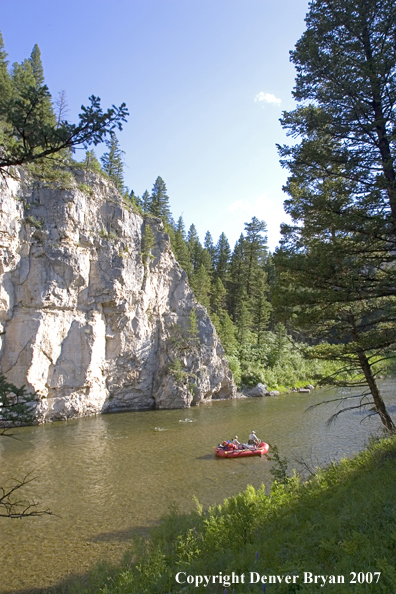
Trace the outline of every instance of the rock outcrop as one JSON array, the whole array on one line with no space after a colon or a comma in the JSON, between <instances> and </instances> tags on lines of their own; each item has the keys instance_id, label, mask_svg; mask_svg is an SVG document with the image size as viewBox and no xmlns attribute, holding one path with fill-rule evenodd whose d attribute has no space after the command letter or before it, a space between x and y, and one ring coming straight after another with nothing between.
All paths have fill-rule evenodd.
<instances>
[{"instance_id":1,"label":"rock outcrop","mask_svg":"<svg viewBox=\"0 0 396 594\"><path fill-rule=\"evenodd\" d=\"M37 411L38 421L59 420L102 412L156 408L185 408L213 398L235 398L236 388L216 332L204 307L197 303L188 284L187 277L174 258L168 237L159 218L144 219L134 212L105 178L90 172L77 170L68 188L53 188L31 181L21 171L19 180L2 181L0 203L0 291L1 371L15 386L25 385L39 394L41 399ZM150 227L151 245L144 254L142 240L146 226Z\"/></svg>"},{"instance_id":2,"label":"rock outcrop","mask_svg":"<svg viewBox=\"0 0 396 594\"><path fill-rule=\"evenodd\" d=\"M248 391L248 396L253 397L262 397L270 395L265 385L261 383L258 383L257 385Z\"/></svg>"}]
</instances>

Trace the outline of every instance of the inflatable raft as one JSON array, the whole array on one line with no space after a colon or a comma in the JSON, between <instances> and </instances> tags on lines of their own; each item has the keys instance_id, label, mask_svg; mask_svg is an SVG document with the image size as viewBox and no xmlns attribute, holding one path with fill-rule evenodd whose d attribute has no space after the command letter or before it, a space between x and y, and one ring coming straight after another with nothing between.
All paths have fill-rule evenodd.
<instances>
[{"instance_id":1,"label":"inflatable raft","mask_svg":"<svg viewBox=\"0 0 396 594\"><path fill-rule=\"evenodd\" d=\"M215 455L219 457L228 458L233 458L246 457L258 455L262 455L266 454L269 450L269 446L266 442L261 442L257 447L251 446L245 446L244 449L227 449L227 446L218 445L215 449Z\"/></svg>"}]
</instances>

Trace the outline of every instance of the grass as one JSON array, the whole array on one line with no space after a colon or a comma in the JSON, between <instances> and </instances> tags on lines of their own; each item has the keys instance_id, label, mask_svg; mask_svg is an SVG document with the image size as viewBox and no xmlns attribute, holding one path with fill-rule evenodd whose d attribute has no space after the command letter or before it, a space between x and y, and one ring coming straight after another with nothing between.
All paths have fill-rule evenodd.
<instances>
[{"instance_id":1,"label":"grass","mask_svg":"<svg viewBox=\"0 0 396 594\"><path fill-rule=\"evenodd\" d=\"M294 473L290 478L280 469L269 493L263 487L257 490L250 486L243 492L206 511L197 503L197 512L182 516L174 509L152 533L149 539L142 538L133 542L131 550L120 567L96 566L86 582L69 583L67 590L57 588L54 593L67 592L71 594L162 594L199 592L238 594L264 591L263 583L250 583L250 574L272 576L280 583L267 583L265 592L284 594L315 592L330 592L335 594L396 593L396 505L395 490L396 468L396 436L373 442L362 452L352 459L345 459L324 469L319 469L309 481L304 481ZM245 582L228 586L227 582L206 587L176 583L175 576L179 572L194 576L245 575ZM304 572L331 577L343 576L344 583L325 584L303 583ZM356 573L356 584L349 583ZM374 583L367 583L370 577L374 578Z\"/></svg>"}]
</instances>

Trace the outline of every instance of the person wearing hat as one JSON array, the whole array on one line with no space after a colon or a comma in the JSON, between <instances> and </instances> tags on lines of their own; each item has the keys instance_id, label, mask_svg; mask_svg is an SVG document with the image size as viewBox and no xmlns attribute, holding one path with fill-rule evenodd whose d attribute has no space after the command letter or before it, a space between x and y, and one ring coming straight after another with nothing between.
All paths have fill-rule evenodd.
<instances>
[{"instance_id":1,"label":"person wearing hat","mask_svg":"<svg viewBox=\"0 0 396 594\"><path fill-rule=\"evenodd\" d=\"M260 439L256 436L256 432L254 431L252 431L248 439L248 445L257 445L260 443Z\"/></svg>"}]
</instances>

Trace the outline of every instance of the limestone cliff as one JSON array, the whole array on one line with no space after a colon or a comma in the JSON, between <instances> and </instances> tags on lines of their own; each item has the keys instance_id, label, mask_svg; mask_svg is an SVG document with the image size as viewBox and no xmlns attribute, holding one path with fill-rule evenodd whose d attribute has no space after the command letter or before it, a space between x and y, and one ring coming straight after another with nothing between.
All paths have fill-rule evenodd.
<instances>
[{"instance_id":1,"label":"limestone cliff","mask_svg":"<svg viewBox=\"0 0 396 594\"><path fill-rule=\"evenodd\" d=\"M175 261L168 238L159 219L144 219L130 209L109 181L91 172L75 171L72 185L65 189L53 188L28 180L22 171L19 180L2 180L0 196L0 291L1 371L12 382L38 392L41 398L37 412L39 421L56 420L103 412L152 408L185 408L213 398L235 397L236 389L218 337L205 309L195 301L185 273ZM149 226L155 238L147 256L142 255L142 241L145 225Z\"/></svg>"}]
</instances>

